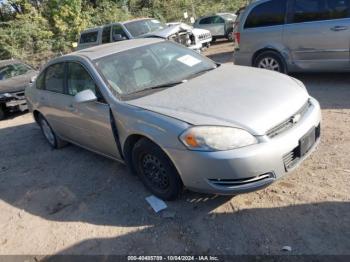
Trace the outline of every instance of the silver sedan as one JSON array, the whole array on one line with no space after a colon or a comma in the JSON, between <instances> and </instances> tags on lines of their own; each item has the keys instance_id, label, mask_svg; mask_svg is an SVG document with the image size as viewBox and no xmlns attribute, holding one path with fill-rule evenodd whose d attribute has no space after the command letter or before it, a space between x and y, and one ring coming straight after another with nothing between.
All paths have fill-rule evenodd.
<instances>
[{"instance_id":1,"label":"silver sedan","mask_svg":"<svg viewBox=\"0 0 350 262\"><path fill-rule=\"evenodd\" d=\"M47 64L31 87L25 90L30 108L45 137L52 147L59 148L70 142L110 158L126 163L132 172L136 173L151 192L161 198L168 200L176 198L185 187L196 191L221 194L235 194L258 190L270 184L295 168L310 154L319 141L321 116L319 103L310 96L301 82L288 76L260 69L230 65L219 65L197 53L175 43L157 39L138 39L89 48L57 58Z\"/></svg>"}]
</instances>

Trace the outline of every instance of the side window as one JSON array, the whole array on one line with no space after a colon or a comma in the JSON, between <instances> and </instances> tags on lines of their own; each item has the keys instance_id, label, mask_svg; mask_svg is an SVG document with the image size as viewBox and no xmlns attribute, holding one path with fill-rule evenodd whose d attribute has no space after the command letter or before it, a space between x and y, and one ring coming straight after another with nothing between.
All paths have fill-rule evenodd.
<instances>
[{"instance_id":1,"label":"side window","mask_svg":"<svg viewBox=\"0 0 350 262\"><path fill-rule=\"evenodd\" d=\"M45 80L44 75L45 77L45 71L41 73L37 78L35 82L36 88L41 90L45 89L44 80Z\"/></svg>"},{"instance_id":2,"label":"side window","mask_svg":"<svg viewBox=\"0 0 350 262\"><path fill-rule=\"evenodd\" d=\"M128 39L128 37L126 33L121 25L117 24L118 25L113 25L112 30L112 35L113 41L120 41Z\"/></svg>"},{"instance_id":3,"label":"side window","mask_svg":"<svg viewBox=\"0 0 350 262\"><path fill-rule=\"evenodd\" d=\"M104 100L96 85L94 81L84 67L78 63L69 62L68 65L67 80L67 84L68 94L73 96L82 91L87 90L89 89L93 91L98 99L99 102L104 102Z\"/></svg>"},{"instance_id":4,"label":"side window","mask_svg":"<svg viewBox=\"0 0 350 262\"><path fill-rule=\"evenodd\" d=\"M204 25L211 24L212 22L212 17L206 17L208 18L204 18L200 20L199 24Z\"/></svg>"},{"instance_id":5,"label":"side window","mask_svg":"<svg viewBox=\"0 0 350 262\"><path fill-rule=\"evenodd\" d=\"M89 74L84 68L83 66L77 63L68 63L67 85L68 90L68 94L73 96L82 91L89 89L96 93L95 86L95 84L93 80Z\"/></svg>"},{"instance_id":6,"label":"side window","mask_svg":"<svg viewBox=\"0 0 350 262\"><path fill-rule=\"evenodd\" d=\"M80 42L81 44L88 43L93 43L97 41L98 36L98 32L96 31L94 32L82 33L80 38Z\"/></svg>"},{"instance_id":7,"label":"side window","mask_svg":"<svg viewBox=\"0 0 350 262\"><path fill-rule=\"evenodd\" d=\"M65 64L63 63L59 63L51 66L47 68L45 75L45 88L46 90L58 93L64 93L64 88L65 68Z\"/></svg>"},{"instance_id":8,"label":"side window","mask_svg":"<svg viewBox=\"0 0 350 262\"><path fill-rule=\"evenodd\" d=\"M110 36L111 26L107 26L109 27L105 27L103 28L102 37L102 43L108 43L112 42L110 40Z\"/></svg>"},{"instance_id":9,"label":"side window","mask_svg":"<svg viewBox=\"0 0 350 262\"><path fill-rule=\"evenodd\" d=\"M245 23L244 28L252 28L272 26L280 25L284 24L285 20L286 8L286 0L270 0L272 1L265 2L253 8L249 14Z\"/></svg>"},{"instance_id":10,"label":"side window","mask_svg":"<svg viewBox=\"0 0 350 262\"><path fill-rule=\"evenodd\" d=\"M0 80L4 80L9 79L15 76L16 76L16 72L14 67L13 65L10 65L0 68Z\"/></svg>"},{"instance_id":11,"label":"side window","mask_svg":"<svg viewBox=\"0 0 350 262\"><path fill-rule=\"evenodd\" d=\"M350 0L294 0L294 4L293 17L292 22L296 23L316 21L335 19L345 18L349 17L350 4Z\"/></svg>"},{"instance_id":12,"label":"side window","mask_svg":"<svg viewBox=\"0 0 350 262\"><path fill-rule=\"evenodd\" d=\"M216 17L213 17L212 22L214 24L221 24L225 23L225 21L222 17L218 16L214 16Z\"/></svg>"}]
</instances>

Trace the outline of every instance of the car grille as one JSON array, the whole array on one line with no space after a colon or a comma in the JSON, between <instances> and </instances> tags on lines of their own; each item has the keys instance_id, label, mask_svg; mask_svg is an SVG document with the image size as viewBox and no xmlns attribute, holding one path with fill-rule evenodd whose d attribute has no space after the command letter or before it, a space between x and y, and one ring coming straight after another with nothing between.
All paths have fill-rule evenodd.
<instances>
[{"instance_id":1,"label":"car grille","mask_svg":"<svg viewBox=\"0 0 350 262\"><path fill-rule=\"evenodd\" d=\"M273 173L266 173L268 174L259 175L259 176L241 179L208 179L210 180L208 181L217 186L222 186L226 187L239 186L256 182L268 179L273 178L275 177Z\"/></svg>"},{"instance_id":2,"label":"car grille","mask_svg":"<svg viewBox=\"0 0 350 262\"><path fill-rule=\"evenodd\" d=\"M298 164L301 158L300 153L300 146L297 147L285 155L283 156L283 160L285 167L286 171L290 170ZM316 129L315 135L316 139L316 141L320 138L321 130L321 126L319 125Z\"/></svg>"},{"instance_id":3,"label":"car grille","mask_svg":"<svg viewBox=\"0 0 350 262\"><path fill-rule=\"evenodd\" d=\"M271 138L275 137L291 128L298 123L294 121L295 116L299 115L300 117L301 118L302 118L311 106L311 103L309 99L302 107L302 108L292 116L283 122L271 129L267 132L267 136Z\"/></svg>"},{"instance_id":4,"label":"car grille","mask_svg":"<svg viewBox=\"0 0 350 262\"><path fill-rule=\"evenodd\" d=\"M211 34L209 33L203 33L205 34L201 34L198 36L199 40L205 40L211 38Z\"/></svg>"}]
</instances>

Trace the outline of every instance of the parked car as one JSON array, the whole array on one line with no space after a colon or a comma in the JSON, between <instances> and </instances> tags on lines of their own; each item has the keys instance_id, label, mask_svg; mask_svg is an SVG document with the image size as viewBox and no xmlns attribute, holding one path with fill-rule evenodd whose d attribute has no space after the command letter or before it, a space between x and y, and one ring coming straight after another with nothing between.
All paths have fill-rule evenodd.
<instances>
[{"instance_id":1,"label":"parked car","mask_svg":"<svg viewBox=\"0 0 350 262\"><path fill-rule=\"evenodd\" d=\"M26 89L29 107L49 144L55 148L61 147L68 141L105 156L125 163L136 173L151 192L162 199L174 199L181 193L183 186L196 191L223 194L237 194L256 190L265 187L295 168L310 154L319 141L321 116L318 102L309 95L304 85L296 79L275 72L231 65L219 65L194 51L172 42L159 39L135 39L79 51L54 59L42 70L34 85Z\"/></svg>"},{"instance_id":2,"label":"parked car","mask_svg":"<svg viewBox=\"0 0 350 262\"><path fill-rule=\"evenodd\" d=\"M181 22L172 22L166 24L171 27L174 26L180 26L183 28L187 29L187 30L192 32L195 38L195 43L199 43L202 45L202 49L205 48L209 48L212 41L212 36L209 30L202 29L198 28L193 28L193 27Z\"/></svg>"},{"instance_id":3,"label":"parked car","mask_svg":"<svg viewBox=\"0 0 350 262\"><path fill-rule=\"evenodd\" d=\"M37 73L34 69L27 65L17 60L2 60L0 63L0 120L4 119L7 113L18 111L23 111L27 110L27 106L26 101L24 94L25 88L29 85L31 80Z\"/></svg>"},{"instance_id":4,"label":"parked car","mask_svg":"<svg viewBox=\"0 0 350 262\"><path fill-rule=\"evenodd\" d=\"M286 73L290 72L311 71L350 71L350 61L349 57L350 49L350 0L259 0L251 3L239 15L239 23L234 32L236 39L234 58L234 64L259 67Z\"/></svg>"},{"instance_id":5,"label":"parked car","mask_svg":"<svg viewBox=\"0 0 350 262\"><path fill-rule=\"evenodd\" d=\"M102 44L127 40L130 39L139 38L156 37L173 41L181 44L194 50L200 50L202 46L201 42L196 42L196 39L191 29L187 26L177 25L169 26L155 19L149 18L141 18L119 23L115 23L107 25L86 30L81 33L78 45L78 50Z\"/></svg>"},{"instance_id":6,"label":"parked car","mask_svg":"<svg viewBox=\"0 0 350 262\"><path fill-rule=\"evenodd\" d=\"M236 19L236 15L231 13L217 13L217 14L205 16L201 17L196 20L194 24L194 28L198 28L205 29L210 31L212 35L213 41L220 38L226 38L231 41L233 41L234 40L232 34L233 30L233 26Z\"/></svg>"}]
</instances>

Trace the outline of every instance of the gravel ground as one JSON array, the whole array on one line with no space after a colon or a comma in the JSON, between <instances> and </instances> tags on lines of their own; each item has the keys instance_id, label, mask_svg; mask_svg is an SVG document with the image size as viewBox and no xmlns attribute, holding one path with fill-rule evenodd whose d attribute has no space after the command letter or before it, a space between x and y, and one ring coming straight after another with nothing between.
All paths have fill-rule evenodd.
<instances>
[{"instance_id":1,"label":"gravel ground","mask_svg":"<svg viewBox=\"0 0 350 262\"><path fill-rule=\"evenodd\" d=\"M72 145L60 150L51 150L30 114L17 114L0 123L0 254L31 254L36 255L59 254L167 254L182 253L197 254L201 253L222 254L282 254L281 248L287 245L292 248L291 254L350 254L350 117L350 76L346 74L295 75L304 81L310 93L320 101L323 109L323 122L322 141L317 151L297 170L266 189L257 192L231 197L224 197L185 192L180 200L168 203L167 214L159 215L154 213L144 199L150 195L136 177L129 174L126 168L122 165ZM232 44L224 42L212 46L205 54L220 62L232 62Z\"/></svg>"}]
</instances>

